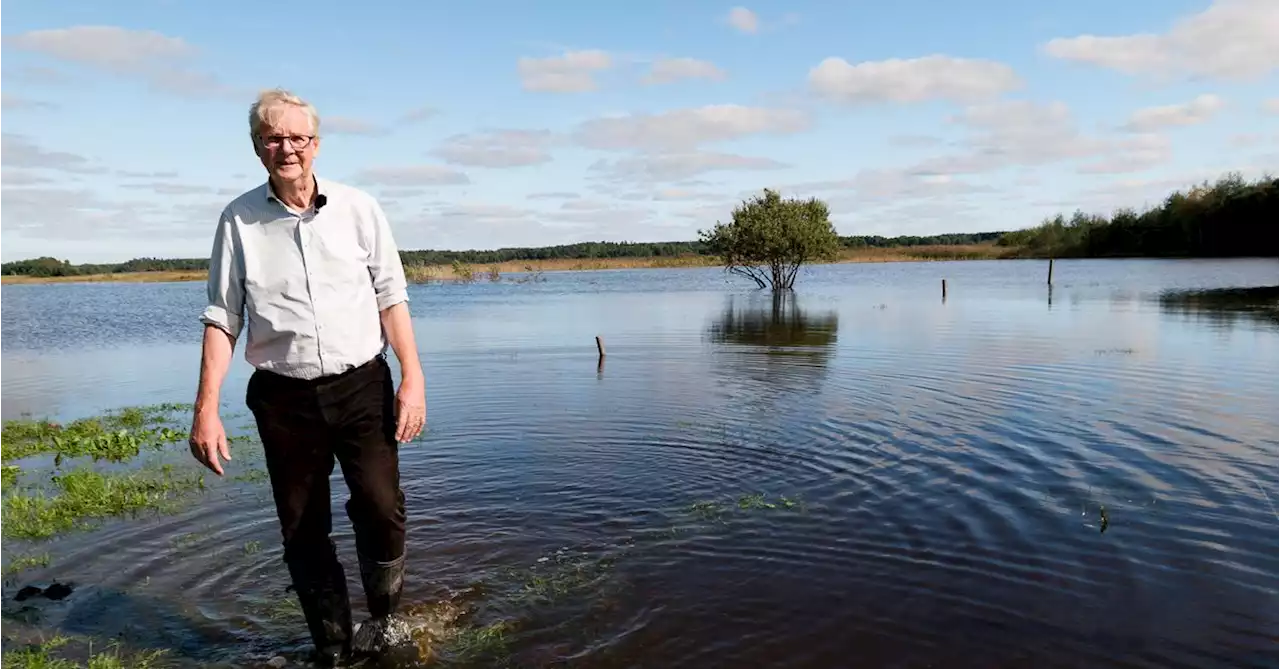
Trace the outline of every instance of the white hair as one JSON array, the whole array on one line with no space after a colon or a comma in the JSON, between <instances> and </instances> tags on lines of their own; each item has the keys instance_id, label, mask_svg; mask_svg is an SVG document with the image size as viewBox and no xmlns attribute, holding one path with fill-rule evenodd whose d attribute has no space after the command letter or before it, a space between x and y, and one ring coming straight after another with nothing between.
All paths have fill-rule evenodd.
<instances>
[{"instance_id":1,"label":"white hair","mask_svg":"<svg viewBox=\"0 0 1280 669\"><path fill-rule=\"evenodd\" d=\"M262 127L273 125L275 120L279 118L279 109L284 106L292 106L302 109L310 119L313 134L319 136L320 126L320 119L315 107L296 95L284 89L278 88L263 91L259 94L257 99L251 106L249 112L249 123L250 135L257 143Z\"/></svg>"}]
</instances>

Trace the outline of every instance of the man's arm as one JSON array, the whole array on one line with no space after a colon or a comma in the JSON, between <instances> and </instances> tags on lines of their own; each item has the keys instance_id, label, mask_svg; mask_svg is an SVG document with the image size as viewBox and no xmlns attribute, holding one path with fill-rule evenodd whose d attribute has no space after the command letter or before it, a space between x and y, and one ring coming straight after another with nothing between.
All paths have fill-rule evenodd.
<instances>
[{"instance_id":1,"label":"man's arm","mask_svg":"<svg viewBox=\"0 0 1280 669\"><path fill-rule=\"evenodd\" d=\"M228 371L236 340L243 328L244 282L243 260L231 217L225 211L215 232L207 286L208 303L200 319L205 325L202 344L200 372L189 442L194 457L221 477L223 472L219 457L230 461L228 442L219 415L220 389Z\"/></svg>"},{"instance_id":2,"label":"man's arm","mask_svg":"<svg viewBox=\"0 0 1280 669\"><path fill-rule=\"evenodd\" d=\"M423 374L411 321L411 317L407 302L400 302L381 311L380 316L382 325L389 343L400 363L403 377L417 376L420 381Z\"/></svg>"},{"instance_id":3,"label":"man's arm","mask_svg":"<svg viewBox=\"0 0 1280 669\"><path fill-rule=\"evenodd\" d=\"M426 410L424 376L419 359L407 302L399 302L379 312L383 328L401 366L401 382L395 398L395 412L397 417L396 438L398 442L407 442L417 437L425 425Z\"/></svg>"},{"instance_id":4,"label":"man's arm","mask_svg":"<svg viewBox=\"0 0 1280 669\"><path fill-rule=\"evenodd\" d=\"M228 371L236 340L229 334L216 325L208 324L204 328L199 379L194 411L197 416L211 414L215 419L218 415L220 399L220 389Z\"/></svg>"},{"instance_id":5,"label":"man's arm","mask_svg":"<svg viewBox=\"0 0 1280 669\"><path fill-rule=\"evenodd\" d=\"M425 399L424 376L413 331L408 304L407 282L397 246L383 210L375 201L372 205L373 229L372 249L369 265L370 275L375 292L383 331L401 366L401 383L396 396L397 440L403 442L417 437L425 423Z\"/></svg>"}]
</instances>

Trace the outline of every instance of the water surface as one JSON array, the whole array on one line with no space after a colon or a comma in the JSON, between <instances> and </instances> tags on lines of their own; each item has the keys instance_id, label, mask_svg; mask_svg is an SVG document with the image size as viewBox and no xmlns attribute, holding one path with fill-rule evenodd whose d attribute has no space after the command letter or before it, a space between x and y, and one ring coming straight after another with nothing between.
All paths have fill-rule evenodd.
<instances>
[{"instance_id":1,"label":"water surface","mask_svg":"<svg viewBox=\"0 0 1280 669\"><path fill-rule=\"evenodd\" d=\"M514 666L633 667L1232 667L1277 665L1277 328L1275 298L1202 292L1215 288L1276 286L1277 261L1058 261L1050 289L1042 262L848 264L808 269L792 299L775 300L712 268L544 274L545 281L413 286L412 309L427 380L429 431L402 451L412 551L406 597L412 604L454 597L474 611L470 625L506 620ZM306 630L262 611L288 604L274 512L261 482L221 486L179 514L111 524L41 545L55 561L29 578L75 580L76 595L41 612L43 626L175 649L176 657L202 664L301 647ZM72 418L129 405L191 401L198 369L202 284L7 285L3 291L3 415ZM226 415L241 414L248 370L239 353L223 392ZM335 475L335 534L345 558L355 564L341 478ZM232 473L262 467L251 443L233 452ZM554 597L530 597L530 585L551 582ZM609 355L599 365L593 338L602 335ZM350 568L354 601L361 602L356 570ZM8 557L31 547L6 541Z\"/></svg>"}]
</instances>

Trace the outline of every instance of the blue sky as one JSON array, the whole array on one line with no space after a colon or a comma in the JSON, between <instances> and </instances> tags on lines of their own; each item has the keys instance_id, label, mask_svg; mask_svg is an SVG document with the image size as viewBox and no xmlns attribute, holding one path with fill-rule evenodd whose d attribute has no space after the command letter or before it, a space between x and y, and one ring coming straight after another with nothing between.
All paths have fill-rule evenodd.
<instances>
[{"instance_id":1,"label":"blue sky","mask_svg":"<svg viewBox=\"0 0 1280 669\"><path fill-rule=\"evenodd\" d=\"M382 200L402 249L485 248L584 241L693 239L761 187L827 200L840 233L888 235L997 230L1029 226L1054 213L1154 204L1170 191L1238 170L1248 177L1277 173L1277 7L1274 0L895 3L775 2L621 2L315 3L305 6L139 0L131 2L9 0L3 9L3 260L48 255L79 262L207 255L215 218L228 200L265 179L247 137L247 109L259 89L282 85L314 103L321 113L323 141L317 173L367 189Z\"/></svg>"}]
</instances>

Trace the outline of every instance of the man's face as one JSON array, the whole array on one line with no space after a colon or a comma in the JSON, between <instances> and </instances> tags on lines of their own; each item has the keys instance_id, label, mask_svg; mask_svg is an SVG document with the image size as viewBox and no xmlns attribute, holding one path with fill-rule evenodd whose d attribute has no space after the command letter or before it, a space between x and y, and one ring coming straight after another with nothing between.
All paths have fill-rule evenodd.
<instances>
[{"instance_id":1,"label":"man's face","mask_svg":"<svg viewBox=\"0 0 1280 669\"><path fill-rule=\"evenodd\" d=\"M319 150L319 138L314 136L309 117L303 110L292 106L285 106L274 111L272 122L263 126L258 138L257 152L264 166L272 176L281 181L293 181L311 174L312 164Z\"/></svg>"}]
</instances>

